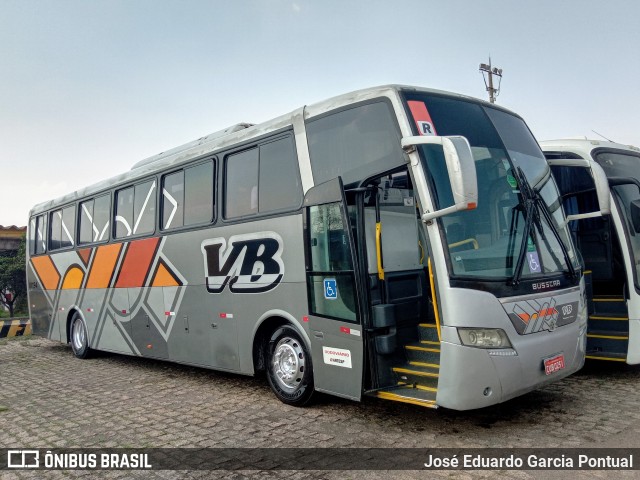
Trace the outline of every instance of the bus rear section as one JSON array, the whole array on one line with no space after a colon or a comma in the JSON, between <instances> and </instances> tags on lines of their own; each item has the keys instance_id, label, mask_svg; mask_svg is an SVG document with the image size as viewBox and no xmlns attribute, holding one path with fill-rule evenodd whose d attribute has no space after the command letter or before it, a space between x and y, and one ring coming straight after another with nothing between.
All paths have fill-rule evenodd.
<instances>
[{"instance_id":1,"label":"bus rear section","mask_svg":"<svg viewBox=\"0 0 640 480\"><path fill-rule=\"evenodd\" d=\"M571 222L571 231L583 259L588 288L589 319L588 324L587 359L634 364L640 363L640 287L637 265L640 254L640 225L637 214L640 203L640 149L607 141L570 139L540 142L549 162L563 197L564 207L569 215L582 208L593 208L597 205L592 168L602 168L610 187L610 215L583 219Z\"/></svg>"}]
</instances>

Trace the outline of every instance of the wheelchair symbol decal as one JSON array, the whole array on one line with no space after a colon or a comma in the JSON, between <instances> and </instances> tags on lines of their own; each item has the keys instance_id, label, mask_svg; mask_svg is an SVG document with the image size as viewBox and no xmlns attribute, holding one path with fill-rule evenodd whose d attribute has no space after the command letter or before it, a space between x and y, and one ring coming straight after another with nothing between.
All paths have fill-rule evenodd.
<instances>
[{"instance_id":1,"label":"wheelchair symbol decal","mask_svg":"<svg viewBox=\"0 0 640 480\"><path fill-rule=\"evenodd\" d=\"M538 255L537 252L530 252L526 255L528 256L528 261L530 270L532 273L536 273L541 272L541 268Z\"/></svg>"},{"instance_id":2,"label":"wheelchair symbol decal","mask_svg":"<svg viewBox=\"0 0 640 480\"><path fill-rule=\"evenodd\" d=\"M326 299L333 300L338 298L337 284L336 279L324 279L324 298Z\"/></svg>"}]
</instances>

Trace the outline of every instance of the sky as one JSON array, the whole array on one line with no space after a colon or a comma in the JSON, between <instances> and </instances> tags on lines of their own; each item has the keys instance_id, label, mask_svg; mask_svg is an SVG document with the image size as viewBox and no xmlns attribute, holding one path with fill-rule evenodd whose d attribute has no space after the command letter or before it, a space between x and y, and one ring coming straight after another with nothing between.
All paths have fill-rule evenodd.
<instances>
[{"instance_id":1,"label":"sky","mask_svg":"<svg viewBox=\"0 0 640 480\"><path fill-rule=\"evenodd\" d=\"M26 226L30 207L128 170L138 161L239 122L258 123L327 98L361 88L392 83L435 88L488 99L479 66L489 60L504 71L497 103L522 115L538 140L582 136L600 138L594 131L616 142L640 146L640 4L635 0L538 0L534 2L503 0L0 0L0 225Z\"/></svg>"}]
</instances>

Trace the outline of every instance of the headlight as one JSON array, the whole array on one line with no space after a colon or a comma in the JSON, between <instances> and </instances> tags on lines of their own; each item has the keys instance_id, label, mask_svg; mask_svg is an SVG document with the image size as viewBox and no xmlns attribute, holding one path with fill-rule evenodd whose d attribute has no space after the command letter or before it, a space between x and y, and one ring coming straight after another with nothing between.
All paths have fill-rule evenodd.
<instances>
[{"instance_id":1,"label":"headlight","mask_svg":"<svg viewBox=\"0 0 640 480\"><path fill-rule=\"evenodd\" d=\"M479 348L513 348L505 332L501 329L490 329L468 328L458 328L459 337L463 345Z\"/></svg>"}]
</instances>

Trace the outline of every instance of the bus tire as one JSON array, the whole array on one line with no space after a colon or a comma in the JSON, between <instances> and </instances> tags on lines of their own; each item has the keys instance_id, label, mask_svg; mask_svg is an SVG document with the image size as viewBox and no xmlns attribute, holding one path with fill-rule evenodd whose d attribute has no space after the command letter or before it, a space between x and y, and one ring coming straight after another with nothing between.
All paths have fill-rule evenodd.
<instances>
[{"instance_id":1,"label":"bus tire","mask_svg":"<svg viewBox=\"0 0 640 480\"><path fill-rule=\"evenodd\" d=\"M298 333L293 327L285 325L276 329L271 336L267 346L267 376L270 386L276 397L284 403L294 406L303 406L308 403L314 392L312 362L308 349Z\"/></svg>"},{"instance_id":2,"label":"bus tire","mask_svg":"<svg viewBox=\"0 0 640 480\"><path fill-rule=\"evenodd\" d=\"M70 323L70 341L73 353L77 358L84 359L88 358L92 355L92 350L89 346L88 337L88 332L85 321L77 311L73 316Z\"/></svg>"}]
</instances>

